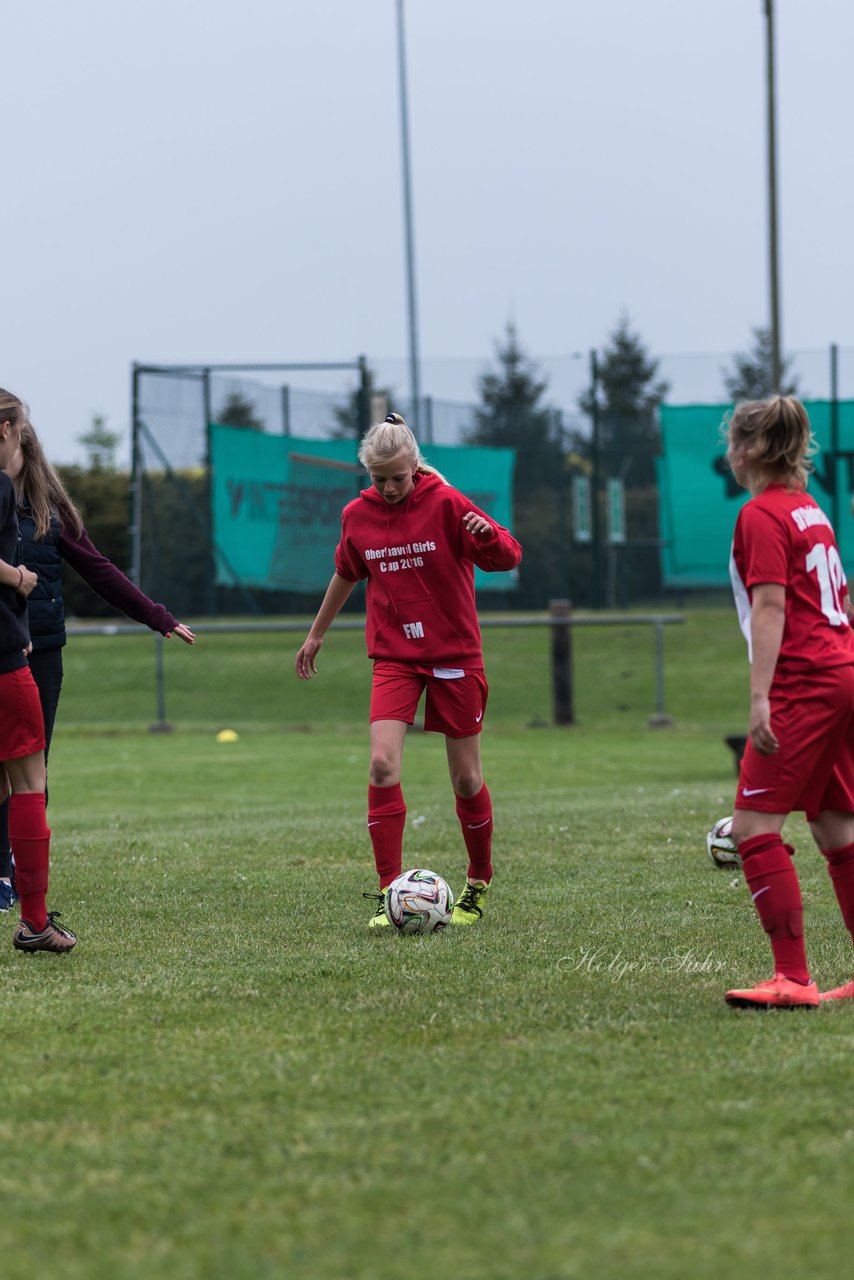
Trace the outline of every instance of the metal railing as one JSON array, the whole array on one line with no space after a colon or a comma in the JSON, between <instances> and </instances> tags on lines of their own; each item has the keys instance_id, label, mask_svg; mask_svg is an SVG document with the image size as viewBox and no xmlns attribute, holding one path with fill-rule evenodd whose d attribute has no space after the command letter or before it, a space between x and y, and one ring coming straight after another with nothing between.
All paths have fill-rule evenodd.
<instances>
[{"instance_id":1,"label":"metal railing","mask_svg":"<svg viewBox=\"0 0 854 1280\"><path fill-rule=\"evenodd\" d=\"M643 613L574 615L567 600L550 601L549 614L490 616L480 618L481 629L542 628L549 634L552 687L552 718L555 725L562 726L575 724L575 686L572 645L572 632L579 627L652 627L654 631L655 709L646 720L650 727L665 727L674 723L665 706L664 628L668 626L684 623L684 616L676 614ZM230 622L204 622L193 626L198 635L278 633L305 634L310 623L304 619L287 621L258 620ZM158 634L153 636L155 648L155 690L156 718L150 727L152 731L167 732L171 727L167 718L164 638ZM119 622L99 624L68 624L69 638L92 636L140 636L152 634L148 629L137 624ZM365 618L360 616L338 618L329 631L365 631Z\"/></svg>"}]
</instances>

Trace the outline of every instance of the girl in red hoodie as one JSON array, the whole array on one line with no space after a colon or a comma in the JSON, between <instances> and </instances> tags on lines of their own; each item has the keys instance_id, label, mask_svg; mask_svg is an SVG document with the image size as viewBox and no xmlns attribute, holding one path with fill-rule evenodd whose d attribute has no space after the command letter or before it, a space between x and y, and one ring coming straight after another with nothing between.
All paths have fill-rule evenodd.
<instances>
[{"instance_id":1,"label":"girl in red hoodie","mask_svg":"<svg viewBox=\"0 0 854 1280\"><path fill-rule=\"evenodd\" d=\"M399 415L392 414L365 434L358 454L373 484L345 507L333 578L295 664L298 677L309 680L316 672L315 659L327 630L359 580L367 579L367 649L374 664L370 714L371 756L368 794L368 823L380 885L379 903L369 926L385 926L384 891L402 870L402 840L407 810L399 781L407 726L412 724L420 697L426 689L425 730L444 733L450 776L469 861L467 883L454 908L453 924L474 924L483 916L482 903L491 882L492 803L481 770L480 735L488 693L474 593L474 566L487 571L507 571L520 563L521 547L508 531L492 521L423 460L413 434Z\"/></svg>"}]
</instances>

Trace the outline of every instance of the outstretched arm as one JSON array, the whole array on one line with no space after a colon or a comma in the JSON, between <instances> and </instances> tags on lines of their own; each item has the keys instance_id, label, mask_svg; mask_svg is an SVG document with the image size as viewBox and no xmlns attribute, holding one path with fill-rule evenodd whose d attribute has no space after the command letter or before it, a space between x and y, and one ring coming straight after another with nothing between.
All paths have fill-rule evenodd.
<instances>
[{"instance_id":1,"label":"outstretched arm","mask_svg":"<svg viewBox=\"0 0 854 1280\"><path fill-rule=\"evenodd\" d=\"M331 580L321 605L307 637L296 656L295 669L300 679L311 679L316 672L315 657L322 644L326 631L350 596L355 584L336 573Z\"/></svg>"},{"instance_id":2,"label":"outstretched arm","mask_svg":"<svg viewBox=\"0 0 854 1280\"><path fill-rule=\"evenodd\" d=\"M173 634L188 644L193 644L195 639L193 632L173 616L166 607L153 601L137 588L124 573L97 549L85 529L77 540L64 530L60 533L59 546L60 554L101 598L133 620L143 624L168 638Z\"/></svg>"}]
</instances>

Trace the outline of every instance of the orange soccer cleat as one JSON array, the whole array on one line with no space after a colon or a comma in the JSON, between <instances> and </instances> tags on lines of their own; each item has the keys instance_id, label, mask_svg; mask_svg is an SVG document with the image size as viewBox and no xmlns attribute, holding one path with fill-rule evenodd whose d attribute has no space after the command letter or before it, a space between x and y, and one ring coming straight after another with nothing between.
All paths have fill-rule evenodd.
<instances>
[{"instance_id":1,"label":"orange soccer cleat","mask_svg":"<svg viewBox=\"0 0 854 1280\"><path fill-rule=\"evenodd\" d=\"M801 985L782 974L775 974L772 979L758 984L752 988L728 991L725 996L726 1003L733 1007L765 1009L774 1008L814 1008L818 1006L820 998L816 982Z\"/></svg>"},{"instance_id":2,"label":"orange soccer cleat","mask_svg":"<svg viewBox=\"0 0 854 1280\"><path fill-rule=\"evenodd\" d=\"M852 980L842 986L820 994L820 1001L823 1002L837 1000L854 999L854 980Z\"/></svg>"}]
</instances>

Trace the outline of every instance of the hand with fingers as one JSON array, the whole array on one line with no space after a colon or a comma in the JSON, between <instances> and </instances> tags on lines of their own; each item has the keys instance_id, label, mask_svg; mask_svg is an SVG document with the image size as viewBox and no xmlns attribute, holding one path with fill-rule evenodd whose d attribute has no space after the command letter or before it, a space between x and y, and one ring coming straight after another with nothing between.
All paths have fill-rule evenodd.
<instances>
[{"instance_id":1,"label":"hand with fingers","mask_svg":"<svg viewBox=\"0 0 854 1280\"><path fill-rule=\"evenodd\" d=\"M469 511L463 515L462 522L467 531L474 537L479 538L483 538L491 536L493 532L493 526L486 518L474 511Z\"/></svg>"},{"instance_id":2,"label":"hand with fingers","mask_svg":"<svg viewBox=\"0 0 854 1280\"><path fill-rule=\"evenodd\" d=\"M317 672L315 657L321 645L322 641L309 636L301 647L296 657L295 667L296 673L300 679L310 680Z\"/></svg>"}]
</instances>

